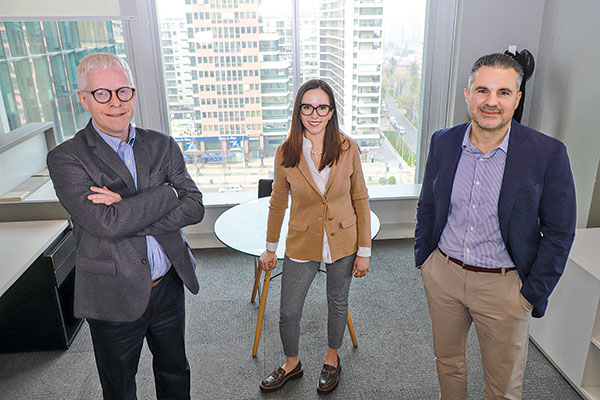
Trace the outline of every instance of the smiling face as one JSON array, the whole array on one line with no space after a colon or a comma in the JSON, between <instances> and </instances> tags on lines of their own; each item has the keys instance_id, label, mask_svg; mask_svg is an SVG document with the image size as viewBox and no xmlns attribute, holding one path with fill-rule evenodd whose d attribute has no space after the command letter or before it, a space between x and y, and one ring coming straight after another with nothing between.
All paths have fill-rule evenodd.
<instances>
[{"instance_id":1,"label":"smiling face","mask_svg":"<svg viewBox=\"0 0 600 400\"><path fill-rule=\"evenodd\" d=\"M85 110L90 112L93 121L97 129L106 134L127 141L129 130L129 125L134 115L134 109L136 102L136 92L130 101L124 102L118 99L114 91L110 100L107 104L98 103L90 92L99 88L114 90L122 87L131 86L131 83L124 72L120 69L116 67L110 67L107 69L93 69L88 72L86 78L86 85L85 92L78 92L78 97Z\"/></svg>"},{"instance_id":2,"label":"smiling face","mask_svg":"<svg viewBox=\"0 0 600 400\"><path fill-rule=\"evenodd\" d=\"M490 133L505 133L507 127L510 123L521 98L521 93L518 88L518 74L514 69L510 68L491 67L483 66L476 71L473 76L471 87L464 90L465 99L468 106L468 111L473 123L473 129Z\"/></svg>"},{"instance_id":3,"label":"smiling face","mask_svg":"<svg viewBox=\"0 0 600 400\"><path fill-rule=\"evenodd\" d=\"M305 130L305 135L310 139L310 136L317 137L323 137L328 123L333 114L333 110L330 109L326 116L322 117L313 109L311 114L307 116L300 112L300 117ZM301 104L307 104L317 108L322 105L331 105L329 97L325 91L319 88L311 89L305 92L301 100ZM319 112L323 113L320 109Z\"/></svg>"}]
</instances>

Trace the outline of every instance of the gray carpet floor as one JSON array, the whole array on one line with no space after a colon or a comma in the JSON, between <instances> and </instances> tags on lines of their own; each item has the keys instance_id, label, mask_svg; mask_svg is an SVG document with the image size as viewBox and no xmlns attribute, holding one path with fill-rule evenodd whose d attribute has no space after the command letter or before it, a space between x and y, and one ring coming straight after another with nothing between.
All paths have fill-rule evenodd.
<instances>
[{"instance_id":1,"label":"gray carpet floor","mask_svg":"<svg viewBox=\"0 0 600 400\"><path fill-rule=\"evenodd\" d=\"M310 289L304 309L300 347L300 356L304 369L304 377L288 384L281 391L270 394L261 394L258 382L284 361L278 330L278 313L280 280L276 279L271 283L259 351L256 357L250 356L259 302L250 303L253 275L253 258L228 249L195 250L201 287L197 297L186 293L187 319L187 351L191 367L193 399L304 399L319 398L316 385L327 347L326 320L325 275L319 273ZM430 321L419 273L413 266L412 240L374 241L370 275L365 278L354 280L350 296L350 309L360 346L354 348L347 333L339 353L343 368L339 387L328 397L334 399L438 399L438 386L433 356ZM88 327L85 323L69 350L0 355L0 400L84 400L101 398L101 390L96 369ZM558 400L580 399L578 395L535 346L530 345L523 392L523 399ZM468 399L482 399L483 374L476 337L472 331L468 353ZM151 366L151 355L145 345L137 377L139 399L154 399L155 395Z\"/></svg>"}]
</instances>

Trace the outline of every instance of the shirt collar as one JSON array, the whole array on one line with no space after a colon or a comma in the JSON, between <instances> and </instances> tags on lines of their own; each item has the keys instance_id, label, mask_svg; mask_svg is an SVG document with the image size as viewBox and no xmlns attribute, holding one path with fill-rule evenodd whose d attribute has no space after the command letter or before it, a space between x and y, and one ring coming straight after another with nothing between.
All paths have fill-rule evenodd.
<instances>
[{"instance_id":1,"label":"shirt collar","mask_svg":"<svg viewBox=\"0 0 600 400\"><path fill-rule=\"evenodd\" d=\"M303 134L303 150L306 149L311 150L312 148L312 142L307 138Z\"/></svg>"},{"instance_id":2,"label":"shirt collar","mask_svg":"<svg viewBox=\"0 0 600 400\"><path fill-rule=\"evenodd\" d=\"M467 128L464 136L462 144L462 148L472 151L479 151L472 143L470 140L470 135L472 123L470 123ZM498 147L492 150L493 151L497 149L501 149L506 154L508 150L509 137L510 137L511 126L509 126L508 130L503 140Z\"/></svg>"},{"instance_id":3,"label":"shirt collar","mask_svg":"<svg viewBox=\"0 0 600 400\"><path fill-rule=\"evenodd\" d=\"M103 140L113 149L117 151L119 146L122 141L118 138L108 135L100 131L96 126L92 120L92 125L94 129ZM135 130L132 124L129 124L129 141L126 143L133 147L135 140Z\"/></svg>"}]
</instances>

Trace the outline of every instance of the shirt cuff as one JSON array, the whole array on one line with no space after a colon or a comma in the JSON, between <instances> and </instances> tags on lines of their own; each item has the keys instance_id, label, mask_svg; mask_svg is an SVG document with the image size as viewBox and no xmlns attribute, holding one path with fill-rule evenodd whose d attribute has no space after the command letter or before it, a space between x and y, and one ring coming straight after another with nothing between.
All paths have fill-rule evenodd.
<instances>
[{"instance_id":1,"label":"shirt cuff","mask_svg":"<svg viewBox=\"0 0 600 400\"><path fill-rule=\"evenodd\" d=\"M273 252L276 252L278 245L278 243L276 242L266 242L266 250Z\"/></svg>"},{"instance_id":2,"label":"shirt cuff","mask_svg":"<svg viewBox=\"0 0 600 400\"><path fill-rule=\"evenodd\" d=\"M356 255L360 257L370 257L371 255L371 248L367 247L359 247L357 252Z\"/></svg>"}]
</instances>

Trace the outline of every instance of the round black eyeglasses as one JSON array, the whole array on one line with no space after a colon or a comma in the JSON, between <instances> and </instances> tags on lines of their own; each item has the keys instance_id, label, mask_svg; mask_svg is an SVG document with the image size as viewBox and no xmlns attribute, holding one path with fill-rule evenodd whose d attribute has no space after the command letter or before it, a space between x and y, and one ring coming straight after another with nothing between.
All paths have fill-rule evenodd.
<instances>
[{"instance_id":1,"label":"round black eyeglasses","mask_svg":"<svg viewBox=\"0 0 600 400\"><path fill-rule=\"evenodd\" d=\"M113 91L115 93L117 98L122 102L126 102L130 101L133 97L135 92L135 88L127 87L121 87L115 90L111 90L103 88L99 88L92 91L83 91L91 94L98 103L102 104L106 104L111 100Z\"/></svg>"},{"instance_id":2,"label":"round black eyeglasses","mask_svg":"<svg viewBox=\"0 0 600 400\"><path fill-rule=\"evenodd\" d=\"M315 110L319 116L324 117L328 115L329 113L333 108L332 106L323 104L321 105L316 106L316 107L309 104L302 104L300 105L300 109L301 113L305 116L309 116L312 115Z\"/></svg>"}]
</instances>

